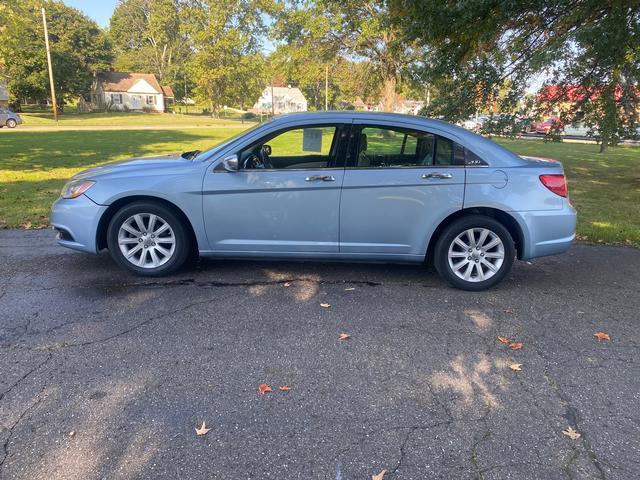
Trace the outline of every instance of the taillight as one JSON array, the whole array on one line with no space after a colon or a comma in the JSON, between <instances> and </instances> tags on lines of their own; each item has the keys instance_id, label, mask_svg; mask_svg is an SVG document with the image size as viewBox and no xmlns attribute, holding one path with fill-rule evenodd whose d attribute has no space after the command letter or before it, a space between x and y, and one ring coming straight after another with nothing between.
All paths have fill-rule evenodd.
<instances>
[{"instance_id":1,"label":"taillight","mask_svg":"<svg viewBox=\"0 0 640 480\"><path fill-rule=\"evenodd\" d=\"M546 175L540 175L540 180L544 186L554 193L558 195L563 197L567 197L568 193L568 188L566 179L565 175L561 174L548 174Z\"/></svg>"}]
</instances>

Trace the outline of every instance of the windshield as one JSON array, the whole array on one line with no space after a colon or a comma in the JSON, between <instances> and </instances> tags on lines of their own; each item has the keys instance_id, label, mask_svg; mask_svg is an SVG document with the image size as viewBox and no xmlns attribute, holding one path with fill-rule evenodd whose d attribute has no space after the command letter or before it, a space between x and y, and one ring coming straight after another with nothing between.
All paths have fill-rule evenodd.
<instances>
[{"instance_id":1,"label":"windshield","mask_svg":"<svg viewBox=\"0 0 640 480\"><path fill-rule=\"evenodd\" d=\"M241 137L261 127L267 123L272 120L270 120L267 122L259 123L250 128L242 131L237 134L230 137L226 139L220 143L207 150L198 153L194 156L190 157L193 158L204 156L209 156L215 153L225 147L232 142Z\"/></svg>"}]
</instances>

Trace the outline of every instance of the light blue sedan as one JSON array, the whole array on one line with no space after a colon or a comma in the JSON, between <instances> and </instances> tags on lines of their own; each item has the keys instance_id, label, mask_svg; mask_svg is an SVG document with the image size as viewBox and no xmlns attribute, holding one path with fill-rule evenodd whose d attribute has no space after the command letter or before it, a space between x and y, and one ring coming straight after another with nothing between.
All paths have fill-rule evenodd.
<instances>
[{"instance_id":1,"label":"light blue sedan","mask_svg":"<svg viewBox=\"0 0 640 480\"><path fill-rule=\"evenodd\" d=\"M433 263L441 276L457 288L480 291L498 283L508 273L516 257L522 260L565 252L575 237L576 213L569 200L562 164L552 160L520 157L489 140L448 123L415 116L353 112L286 114L246 131L209 150L116 162L86 170L73 177L53 206L51 218L60 245L95 254L106 247L117 264L140 275L157 276L173 273L195 254L212 257Z\"/></svg>"}]
</instances>

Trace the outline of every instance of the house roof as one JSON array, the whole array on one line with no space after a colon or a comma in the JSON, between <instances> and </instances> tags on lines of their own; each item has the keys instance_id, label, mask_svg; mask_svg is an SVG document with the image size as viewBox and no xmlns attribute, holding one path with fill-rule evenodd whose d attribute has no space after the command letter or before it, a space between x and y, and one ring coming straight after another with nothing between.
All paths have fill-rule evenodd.
<instances>
[{"instance_id":1,"label":"house roof","mask_svg":"<svg viewBox=\"0 0 640 480\"><path fill-rule=\"evenodd\" d=\"M158 93L162 93L163 91L154 74L121 72L101 72L96 75L97 81L100 83L103 90L113 92L127 92L140 80L144 80Z\"/></svg>"},{"instance_id":2,"label":"house roof","mask_svg":"<svg viewBox=\"0 0 640 480\"><path fill-rule=\"evenodd\" d=\"M165 96L170 98L174 98L174 94L172 89L171 86L166 85L162 85L161 88L162 88L162 92L164 95Z\"/></svg>"},{"instance_id":3,"label":"house roof","mask_svg":"<svg viewBox=\"0 0 640 480\"><path fill-rule=\"evenodd\" d=\"M598 99L602 91L602 87L583 87L579 85L549 85L540 89L538 93L538 99L542 101L570 101L574 102L588 99L593 100ZM614 97L615 101L620 101L624 94L623 88L618 84L614 90Z\"/></svg>"}]
</instances>

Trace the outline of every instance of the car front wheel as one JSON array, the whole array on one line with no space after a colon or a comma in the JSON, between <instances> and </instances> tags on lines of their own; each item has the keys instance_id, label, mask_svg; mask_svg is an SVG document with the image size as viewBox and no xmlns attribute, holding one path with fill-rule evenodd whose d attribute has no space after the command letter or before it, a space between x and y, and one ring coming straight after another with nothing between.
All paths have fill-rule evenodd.
<instances>
[{"instance_id":1,"label":"car front wheel","mask_svg":"<svg viewBox=\"0 0 640 480\"><path fill-rule=\"evenodd\" d=\"M15 128L17 124L18 123L15 120L11 119L8 120L7 120L6 124L8 128Z\"/></svg>"},{"instance_id":2,"label":"car front wheel","mask_svg":"<svg viewBox=\"0 0 640 480\"><path fill-rule=\"evenodd\" d=\"M515 257L515 249L513 240L508 230L499 222L492 218L480 215L473 215L456 220L444 230L437 241L434 253L434 264L440 276L456 287L464 290L479 291L487 289L497 284L507 275L511 268Z\"/></svg>"},{"instance_id":3,"label":"car front wheel","mask_svg":"<svg viewBox=\"0 0 640 480\"><path fill-rule=\"evenodd\" d=\"M148 202L136 202L124 207L115 214L110 222L107 233L107 242L109 251L113 259L121 266L137 274L145 276L162 276L175 271L183 266L189 255L189 240L183 224L173 211L159 204Z\"/></svg>"}]
</instances>

